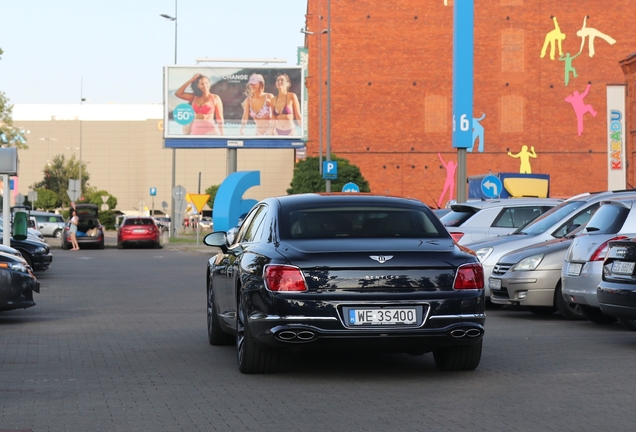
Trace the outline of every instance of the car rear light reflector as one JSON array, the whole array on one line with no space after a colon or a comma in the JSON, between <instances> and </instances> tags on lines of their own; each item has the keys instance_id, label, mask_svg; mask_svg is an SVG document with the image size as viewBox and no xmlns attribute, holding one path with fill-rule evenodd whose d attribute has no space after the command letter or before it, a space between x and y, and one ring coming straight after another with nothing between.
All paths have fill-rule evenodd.
<instances>
[{"instance_id":1,"label":"car rear light reflector","mask_svg":"<svg viewBox=\"0 0 636 432\"><path fill-rule=\"evenodd\" d=\"M452 237L455 242L459 242L459 241L464 235L464 233L460 232L452 232L450 233Z\"/></svg>"},{"instance_id":2,"label":"car rear light reflector","mask_svg":"<svg viewBox=\"0 0 636 432\"><path fill-rule=\"evenodd\" d=\"M283 265L267 265L264 270L264 276L267 288L272 291L282 292L283 291L291 291L298 292L307 290L307 286L303 275L298 267Z\"/></svg>"},{"instance_id":3,"label":"car rear light reflector","mask_svg":"<svg viewBox=\"0 0 636 432\"><path fill-rule=\"evenodd\" d=\"M604 242L595 250L590 259L590 261L604 261L606 255L609 248L608 242L616 240L624 240L629 238L626 236L617 236Z\"/></svg>"},{"instance_id":4,"label":"car rear light reflector","mask_svg":"<svg viewBox=\"0 0 636 432\"><path fill-rule=\"evenodd\" d=\"M472 263L470 264L464 264L458 268L453 288L457 290L474 289L484 289L484 274L482 265L478 263Z\"/></svg>"}]
</instances>

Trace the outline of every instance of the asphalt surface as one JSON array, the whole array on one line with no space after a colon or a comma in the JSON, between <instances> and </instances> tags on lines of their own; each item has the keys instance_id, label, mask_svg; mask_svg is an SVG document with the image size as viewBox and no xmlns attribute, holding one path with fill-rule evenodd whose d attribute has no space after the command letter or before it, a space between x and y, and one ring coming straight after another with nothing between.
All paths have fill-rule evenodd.
<instances>
[{"instance_id":1,"label":"asphalt surface","mask_svg":"<svg viewBox=\"0 0 636 432\"><path fill-rule=\"evenodd\" d=\"M45 431L490 431L632 431L634 424L636 334L617 325L601 326L584 321L564 321L557 315L541 318L524 311L488 310L482 362L473 372L439 373L430 354L419 357L373 353L331 352L312 356L297 354L285 356L280 373L271 375L243 375L237 370L235 347L211 347L206 339L205 266L209 254L203 250L168 246L162 249L54 251L52 269L38 274L42 286L34 308L0 313L0 430Z\"/></svg>"}]
</instances>

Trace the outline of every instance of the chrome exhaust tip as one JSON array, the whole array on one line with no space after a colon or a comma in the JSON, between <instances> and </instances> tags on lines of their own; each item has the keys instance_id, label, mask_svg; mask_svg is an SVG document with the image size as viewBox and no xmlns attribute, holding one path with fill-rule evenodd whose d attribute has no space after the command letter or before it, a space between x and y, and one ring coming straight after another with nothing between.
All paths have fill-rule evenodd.
<instances>
[{"instance_id":1,"label":"chrome exhaust tip","mask_svg":"<svg viewBox=\"0 0 636 432\"><path fill-rule=\"evenodd\" d=\"M307 331L302 331L297 333L297 338L303 341L307 341L311 340L315 338L315 334L313 332Z\"/></svg>"},{"instance_id":2,"label":"chrome exhaust tip","mask_svg":"<svg viewBox=\"0 0 636 432\"><path fill-rule=\"evenodd\" d=\"M291 331L283 331L279 333L278 332L277 337L280 339L284 341L290 341L296 338L297 337L296 333L295 333Z\"/></svg>"},{"instance_id":3,"label":"chrome exhaust tip","mask_svg":"<svg viewBox=\"0 0 636 432\"><path fill-rule=\"evenodd\" d=\"M473 338L480 336L482 334L481 330L477 329L470 329L466 331L466 336Z\"/></svg>"},{"instance_id":4,"label":"chrome exhaust tip","mask_svg":"<svg viewBox=\"0 0 636 432\"><path fill-rule=\"evenodd\" d=\"M465 336L466 336L466 331L461 329L456 329L452 331L451 330L450 334L452 337L457 338L461 338Z\"/></svg>"}]
</instances>

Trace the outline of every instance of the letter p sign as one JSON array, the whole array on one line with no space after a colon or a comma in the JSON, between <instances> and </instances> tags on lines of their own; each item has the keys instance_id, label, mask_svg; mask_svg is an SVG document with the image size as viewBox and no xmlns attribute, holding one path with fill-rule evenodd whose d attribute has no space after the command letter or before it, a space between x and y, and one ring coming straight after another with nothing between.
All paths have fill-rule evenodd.
<instances>
[{"instance_id":1,"label":"letter p sign","mask_svg":"<svg viewBox=\"0 0 636 432\"><path fill-rule=\"evenodd\" d=\"M337 161L323 161L323 179L330 179L332 180L337 179Z\"/></svg>"}]
</instances>

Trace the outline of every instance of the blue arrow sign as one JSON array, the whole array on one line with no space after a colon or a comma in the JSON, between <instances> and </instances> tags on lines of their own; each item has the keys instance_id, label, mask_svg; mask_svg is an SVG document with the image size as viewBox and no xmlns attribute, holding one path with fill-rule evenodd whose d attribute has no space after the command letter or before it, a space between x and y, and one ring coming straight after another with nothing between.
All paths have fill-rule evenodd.
<instances>
[{"instance_id":1,"label":"blue arrow sign","mask_svg":"<svg viewBox=\"0 0 636 432\"><path fill-rule=\"evenodd\" d=\"M488 198L496 198L500 196L502 191L502 183L500 179L496 176L492 175L488 175L482 180L481 185L481 190L484 196Z\"/></svg>"}]
</instances>

